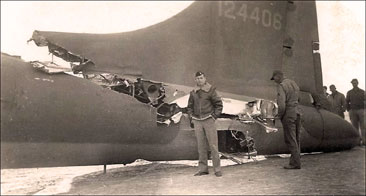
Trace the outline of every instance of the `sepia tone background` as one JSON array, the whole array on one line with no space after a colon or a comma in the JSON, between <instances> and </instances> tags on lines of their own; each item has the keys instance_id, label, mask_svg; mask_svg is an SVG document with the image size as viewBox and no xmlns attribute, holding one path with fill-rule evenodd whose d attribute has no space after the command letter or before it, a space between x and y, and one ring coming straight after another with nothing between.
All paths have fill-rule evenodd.
<instances>
[{"instance_id":1,"label":"sepia tone background","mask_svg":"<svg viewBox=\"0 0 366 196\"><path fill-rule=\"evenodd\" d=\"M141 2L41 2L18 2L1 1L1 51L13 55L18 55L27 61L34 60L51 60L46 47L36 47L34 43L26 44L34 30L87 33L112 33L137 30L161 22L175 15L190 5L193 1ZM133 190L153 191L157 192L142 192L146 194L178 193L168 191L162 188L171 186L171 180L176 180L180 186L174 190L183 193L191 193L201 194L193 191L195 186L201 186L197 181L193 181L183 186L184 178L195 171L196 161L193 166L186 163L182 166L167 166L162 163L142 163L138 161L129 166L145 166L131 178L142 181L141 176L147 176L147 180L152 179L158 179L158 184L151 184L147 187L129 188L129 176L123 176L129 167L120 165L108 166L108 170L117 168L106 175L102 175L103 166L62 167L52 168L10 169L1 171L1 183L2 194L52 194L69 192L71 194L86 193L93 188L100 186L99 193L104 193L108 190L130 190L126 194L134 194ZM324 85L335 84L340 92L345 93L352 87L350 83L352 78L359 78L360 88L365 89L365 1L317 1L318 21ZM287 159L270 159L259 165L243 165L239 167L239 172L230 172L233 168L227 167L227 173L233 175L233 179L240 178L247 180L249 185L262 185L254 193L252 189L241 190L236 187L226 188L226 193L243 194L246 190L250 194L269 194L278 189L289 192L276 192L286 194L301 193L295 183L291 184L291 180L305 180L311 181L321 175L321 171L326 171L331 169L334 176L324 176L318 187L304 187L304 194L357 194L365 192L364 181L364 148L358 147L349 152L332 153L320 155L310 155L303 158L305 163L321 167L305 168L305 174L299 179L297 175L290 177L286 185L291 188L284 189L280 181L276 184L278 178L268 179L263 184L263 180L269 172L284 179L287 174L278 169ZM217 183L214 178L209 180L213 183L206 187L215 187ZM353 174L342 170L347 167L352 168ZM153 168L164 167L164 174ZM317 190L323 185L330 188L326 190ZM73 184L74 188L70 189L74 177L78 177ZM356 157L352 164L346 161ZM121 194L121 192L108 192L112 194ZM219 184L225 186L224 179ZM357 188L350 191L351 185ZM178 189L182 187L188 187L184 190ZM363 165L360 172L359 165ZM127 179L126 183L119 183ZM330 182L329 179L337 179Z\"/></svg>"}]
</instances>

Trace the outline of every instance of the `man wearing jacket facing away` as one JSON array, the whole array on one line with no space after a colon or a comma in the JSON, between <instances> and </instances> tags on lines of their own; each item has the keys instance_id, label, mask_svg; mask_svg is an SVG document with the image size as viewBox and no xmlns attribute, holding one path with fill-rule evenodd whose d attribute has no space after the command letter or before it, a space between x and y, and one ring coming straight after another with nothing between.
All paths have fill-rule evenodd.
<instances>
[{"instance_id":1,"label":"man wearing jacket facing away","mask_svg":"<svg viewBox=\"0 0 366 196\"><path fill-rule=\"evenodd\" d=\"M195 176L208 175L208 146L211 152L214 171L216 176L218 177L222 176L220 164L220 158L218 150L218 136L215 121L221 113L223 108L223 104L221 99L216 92L216 88L212 86L207 82L206 83L206 78L203 72L198 71L195 75L195 79L196 85L194 89L190 93L190 98L189 96L187 111L191 118L194 125L195 133L197 140L199 159L199 172L195 174Z\"/></svg>"},{"instance_id":2,"label":"man wearing jacket facing away","mask_svg":"<svg viewBox=\"0 0 366 196\"><path fill-rule=\"evenodd\" d=\"M287 146L291 154L289 165L284 166L285 169L301 169L300 152L300 130L301 126L300 117L300 112L298 108L298 103L300 90L297 84L292 80L285 78L282 71L276 70L273 73L271 80L273 80L278 84L277 89L278 93L277 97L278 109L278 115L281 120L283 127L284 135L284 139Z\"/></svg>"}]
</instances>

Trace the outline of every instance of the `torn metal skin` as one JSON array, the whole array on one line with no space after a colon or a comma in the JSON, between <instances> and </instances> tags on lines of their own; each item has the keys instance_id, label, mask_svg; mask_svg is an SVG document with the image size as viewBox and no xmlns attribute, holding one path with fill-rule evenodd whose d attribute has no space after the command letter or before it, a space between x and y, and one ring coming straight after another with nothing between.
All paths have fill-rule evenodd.
<instances>
[{"instance_id":1,"label":"torn metal skin","mask_svg":"<svg viewBox=\"0 0 366 196\"><path fill-rule=\"evenodd\" d=\"M35 44L40 47L47 46L48 46L49 53L51 53L56 56L70 63L71 68L74 73L78 73L85 69L85 67L90 66L94 66L94 63L90 60L79 55L73 53L54 43L49 42L45 37L40 35L37 30L33 32L32 38L27 41L27 42L34 41Z\"/></svg>"},{"instance_id":2,"label":"torn metal skin","mask_svg":"<svg viewBox=\"0 0 366 196\"><path fill-rule=\"evenodd\" d=\"M91 66L95 66L91 60L79 55L73 53L56 44L50 42L35 31L32 37L29 41L34 41L37 46L48 46L49 52L58 57L70 63L70 68L61 67L52 62L44 62L34 61L30 62L34 68L39 69L49 74L67 72L82 73L84 78L105 88L134 97L138 101L156 108L157 122L157 126L169 126L172 124L180 124L181 129L192 129L192 127L188 127L186 123L181 123L182 116L187 121L187 108L189 95L189 91L186 87L182 88L178 85L171 85L144 79L140 77L122 76L112 73L93 73L85 72L86 67ZM276 132L279 130L275 126L275 117L277 113L277 104L272 101L254 98L250 101L244 101L223 97L223 110L222 114L216 121L218 131L230 131L229 137L233 138L237 144L234 151L246 151L248 156L256 155L255 143L253 138L249 135L248 127L258 123L267 133Z\"/></svg>"},{"instance_id":3,"label":"torn metal skin","mask_svg":"<svg viewBox=\"0 0 366 196\"><path fill-rule=\"evenodd\" d=\"M194 70L199 68L216 80L216 86L224 103L223 114L216 121L218 131L219 151L231 153L246 152L240 145L241 133L254 137L257 154L267 154L288 153L288 149L284 141L282 124L278 119L273 127L271 111L275 115L273 103L259 100L276 100L276 84L269 80L274 69L281 69L289 77L295 79L300 88L300 97L299 108L302 112L301 152L335 151L349 149L359 145L360 136L350 123L327 111L314 106L312 94L322 92L322 72L319 53L313 43L319 41L316 11L316 4L312 2L297 2L295 6L302 9L289 10L287 1L270 2L254 1L242 2L237 0L228 6L219 1L205 2L197 1L173 17L155 25L129 32L102 34L43 31L35 31L31 40L39 46L47 46L51 53L68 61L67 65L72 71L83 73L77 78L61 74L46 75L18 59L2 55L1 72L2 76L1 89L2 106L1 153L8 155L1 159L2 167L26 167L79 165L125 163L138 159L153 160L196 160L198 156L196 139L188 118L184 115L185 101L194 84L190 79ZM136 89L121 94L112 88L107 80L100 83L103 87L86 80L87 75L110 79L106 73L123 80L129 80L122 89L129 90L126 86L131 84L133 89L139 77L147 86L154 85L150 88L151 96L135 97ZM244 25L240 17L232 18L244 6L269 11L275 23L269 26L251 23ZM170 119L166 119L177 110L182 110L182 116ZM286 56L287 49L281 51L282 46L290 47L293 55ZM267 128L279 128L278 132L269 132ZM173 107L174 102L180 107ZM48 66L38 65L44 69Z\"/></svg>"}]
</instances>

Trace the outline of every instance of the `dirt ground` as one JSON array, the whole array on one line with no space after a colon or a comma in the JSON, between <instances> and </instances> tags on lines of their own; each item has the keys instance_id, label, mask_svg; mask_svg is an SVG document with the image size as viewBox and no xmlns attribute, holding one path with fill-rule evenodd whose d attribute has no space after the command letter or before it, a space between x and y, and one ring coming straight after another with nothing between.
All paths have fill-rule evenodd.
<instances>
[{"instance_id":1,"label":"dirt ground","mask_svg":"<svg viewBox=\"0 0 366 196\"><path fill-rule=\"evenodd\" d=\"M197 171L196 164L187 164L183 162L143 162L128 167L120 165L108 166L107 174L103 174L103 166L66 167L62 169L48 168L48 175L41 178L33 178L26 174L25 169L17 169L18 178L10 178L15 170L2 170L2 194L35 194L39 195L46 194L99 195L158 195L162 194L167 195L203 194L208 195L241 195L274 194L289 195L293 194L320 195L365 195L365 145L347 151L327 153L302 155L302 170L286 170L281 167L288 162L288 158L282 158L278 156L269 157L265 160L254 162L250 162L240 165L227 164L222 168L223 176L219 178L214 176L211 167L209 175L196 177L192 175ZM23 182L23 189L18 188ZM24 170L22 175L18 170ZM55 170L51 176L51 170ZM29 185L24 187L24 183ZM39 171L46 169L40 168ZM222 160L226 162L230 160Z\"/></svg>"}]
</instances>

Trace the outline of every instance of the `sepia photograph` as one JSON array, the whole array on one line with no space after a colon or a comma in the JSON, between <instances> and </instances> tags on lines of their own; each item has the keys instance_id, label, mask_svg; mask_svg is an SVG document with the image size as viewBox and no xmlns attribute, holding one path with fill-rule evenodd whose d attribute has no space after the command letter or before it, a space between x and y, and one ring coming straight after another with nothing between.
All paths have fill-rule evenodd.
<instances>
[{"instance_id":1,"label":"sepia photograph","mask_svg":"<svg viewBox=\"0 0 366 196\"><path fill-rule=\"evenodd\" d=\"M288 1L1 1L1 195L365 195L365 118L365 1Z\"/></svg>"}]
</instances>

